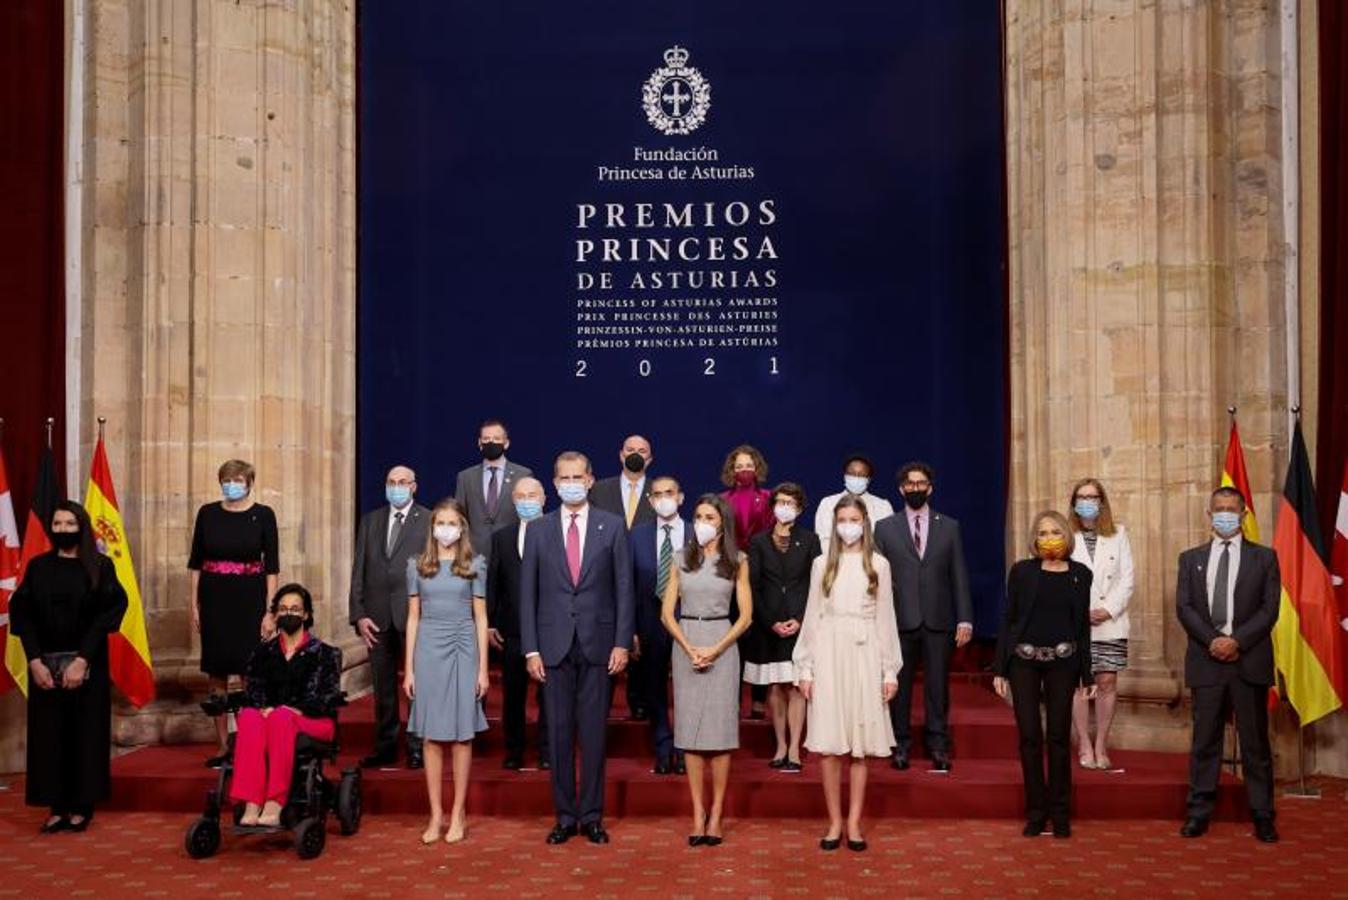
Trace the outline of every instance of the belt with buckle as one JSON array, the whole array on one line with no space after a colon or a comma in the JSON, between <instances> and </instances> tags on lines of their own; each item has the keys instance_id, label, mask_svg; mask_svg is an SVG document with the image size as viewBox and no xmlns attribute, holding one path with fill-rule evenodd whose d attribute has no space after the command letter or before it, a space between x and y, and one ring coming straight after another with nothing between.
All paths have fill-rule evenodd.
<instances>
[{"instance_id":1,"label":"belt with buckle","mask_svg":"<svg viewBox=\"0 0 1348 900\"><path fill-rule=\"evenodd\" d=\"M1075 654L1077 647L1076 642L1062 642L1052 646L1037 646L1030 644L1018 644L1015 648L1015 653L1019 658L1029 661L1049 662L1058 659L1069 658Z\"/></svg>"}]
</instances>

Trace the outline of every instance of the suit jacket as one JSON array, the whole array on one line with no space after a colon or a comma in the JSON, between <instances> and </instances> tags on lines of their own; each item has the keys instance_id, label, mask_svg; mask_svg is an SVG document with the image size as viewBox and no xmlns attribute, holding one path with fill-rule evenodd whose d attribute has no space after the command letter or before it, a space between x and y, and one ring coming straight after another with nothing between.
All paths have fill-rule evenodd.
<instances>
[{"instance_id":1,"label":"suit jacket","mask_svg":"<svg viewBox=\"0 0 1348 900\"><path fill-rule=\"evenodd\" d=\"M621 474L597 481L590 491L589 500L592 506L617 515L626 522L626 510L625 505L626 491L624 483L625 475ZM657 516L649 501L650 486L655 477L647 472L642 492L642 497L638 504L633 518L632 527L656 521Z\"/></svg>"},{"instance_id":2,"label":"suit jacket","mask_svg":"<svg viewBox=\"0 0 1348 900\"><path fill-rule=\"evenodd\" d=\"M1007 676L1014 649L1028 623L1037 597L1042 562L1035 557L1015 562L1007 576L1007 604L999 634L994 660L994 672L1003 677ZM1090 649L1091 631L1089 616L1093 575L1088 567L1074 560L1068 560L1068 571L1073 583L1073 600L1070 626L1078 649L1073 660L1078 664L1078 677L1082 685L1094 684Z\"/></svg>"},{"instance_id":3,"label":"suit jacket","mask_svg":"<svg viewBox=\"0 0 1348 900\"><path fill-rule=\"evenodd\" d=\"M408 596L406 574L408 560L423 550L430 526L430 510L414 502L410 507L392 552L387 552L386 539L391 511L389 504L365 514L361 519L357 531L348 603L349 622L354 626L361 618L370 617L381 630L392 626L401 632L406 628Z\"/></svg>"},{"instance_id":4,"label":"suit jacket","mask_svg":"<svg viewBox=\"0 0 1348 900\"><path fill-rule=\"evenodd\" d=\"M803 623L809 593L812 562L823 552L819 535L798 524L792 529L790 543L786 552L777 552L771 532L760 533L751 540L749 551L750 578L753 598L753 619L768 632L778 622L794 619Z\"/></svg>"},{"instance_id":5,"label":"suit jacket","mask_svg":"<svg viewBox=\"0 0 1348 900\"><path fill-rule=\"evenodd\" d=\"M906 509L900 509L874 526L875 548L890 562L899 631L910 631L924 626L930 630L951 631L961 622L973 623L973 610L959 524L955 519L931 509L923 556L919 557L914 546Z\"/></svg>"},{"instance_id":6,"label":"suit jacket","mask_svg":"<svg viewBox=\"0 0 1348 900\"><path fill-rule=\"evenodd\" d=\"M500 528L492 534L488 559L487 595L486 597L489 627L499 630L503 637L516 642L520 636L519 597L520 593L521 556L518 544L519 531L522 523L518 520ZM536 527L542 519L534 521L529 527Z\"/></svg>"},{"instance_id":7,"label":"suit jacket","mask_svg":"<svg viewBox=\"0 0 1348 900\"><path fill-rule=\"evenodd\" d=\"M573 585L568 567L562 525L563 507L535 520L526 531L524 556L521 565L520 600L521 647L524 653L540 652L545 666L556 666L564 660L576 638L588 663L606 666L613 647L631 648L634 629L634 600L631 559L628 548L625 523L620 517L593 507L589 509L579 582Z\"/></svg>"},{"instance_id":8,"label":"suit jacket","mask_svg":"<svg viewBox=\"0 0 1348 900\"><path fill-rule=\"evenodd\" d=\"M1092 609L1106 609L1112 617L1101 624L1092 627L1091 638L1095 641L1127 639L1131 630L1127 607L1134 590L1134 568L1130 545L1126 531L1120 524L1113 535L1097 537L1095 554L1093 559L1080 532L1076 535L1071 558L1091 569L1094 576L1092 584Z\"/></svg>"},{"instance_id":9,"label":"suit jacket","mask_svg":"<svg viewBox=\"0 0 1348 900\"><path fill-rule=\"evenodd\" d=\"M1240 657L1234 662L1223 662L1212 657L1207 648L1220 633L1212 624L1207 585L1207 570L1211 548L1210 541L1180 553L1176 599L1178 619L1189 636L1185 660L1185 680L1190 687L1209 686L1223 683L1235 674L1250 684L1267 686L1274 683L1273 651L1270 635L1278 617L1281 593L1279 564L1275 552L1266 547L1244 539L1241 547L1240 560L1233 589L1232 635L1239 647Z\"/></svg>"},{"instance_id":10,"label":"suit jacket","mask_svg":"<svg viewBox=\"0 0 1348 900\"><path fill-rule=\"evenodd\" d=\"M658 546L658 517L650 521L634 525L627 539L632 568L635 600L635 626L638 634L644 637L654 634L659 635L664 629L660 617L663 598L657 593L659 559ZM677 541L674 545L675 560L671 565L677 565L677 554L681 547ZM686 520L682 520L685 535L690 533L691 525Z\"/></svg>"},{"instance_id":11,"label":"suit jacket","mask_svg":"<svg viewBox=\"0 0 1348 900\"><path fill-rule=\"evenodd\" d=\"M533 474L530 468L506 460L496 510L487 510L483 480L484 462L458 472L454 499L467 511L471 541L474 553L489 557L491 536L498 527L518 521L511 495L514 483Z\"/></svg>"}]
</instances>

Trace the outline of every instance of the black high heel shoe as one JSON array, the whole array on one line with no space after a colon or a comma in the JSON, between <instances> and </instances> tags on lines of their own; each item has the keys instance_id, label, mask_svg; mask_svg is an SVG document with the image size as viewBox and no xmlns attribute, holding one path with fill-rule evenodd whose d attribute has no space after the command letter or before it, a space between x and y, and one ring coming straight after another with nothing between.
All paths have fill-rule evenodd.
<instances>
[{"instance_id":1,"label":"black high heel shoe","mask_svg":"<svg viewBox=\"0 0 1348 900\"><path fill-rule=\"evenodd\" d=\"M820 850L829 852L838 850L841 845L842 840L841 836L834 838L822 838L819 843Z\"/></svg>"},{"instance_id":2,"label":"black high heel shoe","mask_svg":"<svg viewBox=\"0 0 1348 900\"><path fill-rule=\"evenodd\" d=\"M862 852L866 850L868 846L866 840L855 840L848 838L847 841L847 846L850 851L857 852Z\"/></svg>"},{"instance_id":3,"label":"black high heel shoe","mask_svg":"<svg viewBox=\"0 0 1348 900\"><path fill-rule=\"evenodd\" d=\"M41 834L52 834L71 829L71 825L67 816L57 816L52 820L43 823L39 830Z\"/></svg>"},{"instance_id":4,"label":"black high heel shoe","mask_svg":"<svg viewBox=\"0 0 1348 900\"><path fill-rule=\"evenodd\" d=\"M68 822L68 830L75 832L83 832L87 830L91 822L93 817L92 813L84 816L80 822L76 823L72 822Z\"/></svg>"},{"instance_id":5,"label":"black high heel shoe","mask_svg":"<svg viewBox=\"0 0 1348 900\"><path fill-rule=\"evenodd\" d=\"M708 838L705 833L707 825L709 819L709 815L704 815L703 828L705 834L699 835L689 835L688 842L689 847L695 847L703 845L707 842Z\"/></svg>"}]
</instances>

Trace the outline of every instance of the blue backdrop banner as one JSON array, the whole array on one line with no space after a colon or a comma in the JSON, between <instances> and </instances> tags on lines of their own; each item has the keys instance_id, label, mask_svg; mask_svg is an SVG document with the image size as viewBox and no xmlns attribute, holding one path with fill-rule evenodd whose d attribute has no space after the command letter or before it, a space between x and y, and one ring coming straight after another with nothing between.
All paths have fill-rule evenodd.
<instances>
[{"instance_id":1,"label":"blue backdrop banner","mask_svg":"<svg viewBox=\"0 0 1348 900\"><path fill-rule=\"evenodd\" d=\"M933 504L963 522L981 633L993 630L1002 591L1007 428L1000 7L985 0L935 3L687 0L681 4L380 2L360 6L358 493L365 509L381 502L383 473L395 461L416 467L424 501L452 492L455 471L474 462L477 421L500 416L511 426L510 458L547 473L554 453L572 447L591 453L600 476L616 473L623 436L638 431L653 440L656 471L679 475L688 496L717 487L724 453L745 440L764 451L773 481L798 480L815 499L842 489L842 459L863 450L878 463L874 490L895 499L893 472L907 458L925 458L937 468Z\"/></svg>"}]
</instances>

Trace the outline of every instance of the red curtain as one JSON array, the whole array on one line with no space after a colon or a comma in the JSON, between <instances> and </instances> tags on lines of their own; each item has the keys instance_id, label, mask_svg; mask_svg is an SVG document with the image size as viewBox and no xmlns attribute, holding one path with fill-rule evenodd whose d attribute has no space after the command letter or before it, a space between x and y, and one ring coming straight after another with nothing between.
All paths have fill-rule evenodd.
<instances>
[{"instance_id":1,"label":"red curtain","mask_svg":"<svg viewBox=\"0 0 1348 900\"><path fill-rule=\"evenodd\" d=\"M1327 541L1332 535L1343 469L1348 453L1348 19L1343 2L1319 2L1321 187L1321 283L1320 315L1321 333L1320 386L1316 471L1321 519Z\"/></svg>"},{"instance_id":2,"label":"red curtain","mask_svg":"<svg viewBox=\"0 0 1348 900\"><path fill-rule=\"evenodd\" d=\"M57 418L54 441L58 472L64 472L65 337L64 324L64 3L47 0L4 0L0 5L0 418L4 419L3 447L21 531L45 433L44 422L49 415Z\"/></svg>"}]
</instances>

